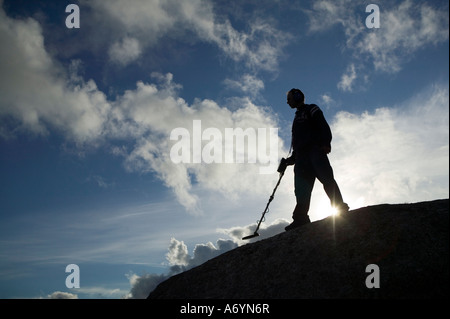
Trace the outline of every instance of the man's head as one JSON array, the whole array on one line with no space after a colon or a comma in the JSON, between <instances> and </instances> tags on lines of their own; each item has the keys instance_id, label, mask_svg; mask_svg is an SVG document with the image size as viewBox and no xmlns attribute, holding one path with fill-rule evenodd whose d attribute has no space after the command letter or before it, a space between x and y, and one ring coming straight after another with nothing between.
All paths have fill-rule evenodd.
<instances>
[{"instance_id":1,"label":"man's head","mask_svg":"<svg viewBox=\"0 0 450 319\"><path fill-rule=\"evenodd\" d=\"M303 105L304 104L304 100L305 98L303 93L301 90L294 88L287 93L287 104L292 108L297 108Z\"/></svg>"}]
</instances>

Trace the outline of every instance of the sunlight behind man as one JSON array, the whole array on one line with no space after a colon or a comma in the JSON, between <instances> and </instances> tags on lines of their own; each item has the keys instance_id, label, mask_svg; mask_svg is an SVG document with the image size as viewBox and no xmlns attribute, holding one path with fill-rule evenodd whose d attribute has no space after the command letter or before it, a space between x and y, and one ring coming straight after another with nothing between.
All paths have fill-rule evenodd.
<instances>
[{"instance_id":1,"label":"sunlight behind man","mask_svg":"<svg viewBox=\"0 0 450 319\"><path fill-rule=\"evenodd\" d=\"M338 216L339 214L338 210L334 207L329 207L328 212L328 216Z\"/></svg>"}]
</instances>

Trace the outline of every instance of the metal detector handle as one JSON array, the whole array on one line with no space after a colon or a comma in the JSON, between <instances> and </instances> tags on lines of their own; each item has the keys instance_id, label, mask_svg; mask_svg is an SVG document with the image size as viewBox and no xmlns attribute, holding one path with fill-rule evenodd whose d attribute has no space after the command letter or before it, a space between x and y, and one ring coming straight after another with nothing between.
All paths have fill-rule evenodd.
<instances>
[{"instance_id":1,"label":"metal detector handle","mask_svg":"<svg viewBox=\"0 0 450 319\"><path fill-rule=\"evenodd\" d=\"M284 158L283 157L280 161L280 163L278 167L277 172L285 174L284 173L287 167L287 160Z\"/></svg>"},{"instance_id":2,"label":"metal detector handle","mask_svg":"<svg viewBox=\"0 0 450 319\"><path fill-rule=\"evenodd\" d=\"M280 173L280 175L277 183L271 195L263 213L259 221L258 222L257 226L253 235L250 235L242 238L242 240L250 239L255 237L259 236L258 231L261 224L264 219L264 217L267 212L269 205L274 198L274 195L279 185L284 174L284 170L283 169Z\"/></svg>"}]
</instances>

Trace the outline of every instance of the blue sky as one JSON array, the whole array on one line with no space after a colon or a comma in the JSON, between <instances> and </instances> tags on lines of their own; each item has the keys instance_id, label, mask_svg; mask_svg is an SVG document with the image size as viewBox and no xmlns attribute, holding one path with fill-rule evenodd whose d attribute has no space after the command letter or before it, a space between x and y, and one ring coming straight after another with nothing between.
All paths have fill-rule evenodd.
<instances>
[{"instance_id":1,"label":"blue sky","mask_svg":"<svg viewBox=\"0 0 450 319\"><path fill-rule=\"evenodd\" d=\"M286 105L286 92L295 86L305 93L307 103L319 104L334 133L330 160L345 200L353 208L384 203L415 202L449 197L449 54L448 1L232 1L39 1L16 1L0 0L0 298L143 298L161 280L244 243L239 238L252 232L278 179L277 173L261 174L260 168L268 167L264 161L237 163L173 163L169 155L174 143L169 134L178 127L193 133L195 120L201 120L202 129L214 128L223 133L226 128L277 129L265 137L276 142L276 152L265 153L277 161L288 154L293 111ZM294 204L292 168L288 168L272 203L259 239L281 232L290 219ZM310 214L312 221L329 216L331 207L319 182L314 188ZM71 263L80 266L80 288L67 289L65 267ZM80 8L80 28L67 28L65 7L73 2ZM380 10L380 28L366 27L366 5L376 3ZM253 149L244 147L243 151L248 157Z\"/></svg>"}]
</instances>

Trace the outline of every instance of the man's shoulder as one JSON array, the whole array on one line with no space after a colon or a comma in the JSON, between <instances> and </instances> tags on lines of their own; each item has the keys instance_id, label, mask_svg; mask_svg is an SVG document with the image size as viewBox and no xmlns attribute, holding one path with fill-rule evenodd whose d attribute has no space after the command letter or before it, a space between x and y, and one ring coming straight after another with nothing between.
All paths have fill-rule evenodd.
<instances>
[{"instance_id":1,"label":"man's shoulder","mask_svg":"<svg viewBox=\"0 0 450 319\"><path fill-rule=\"evenodd\" d=\"M305 107L309 109L316 108L320 109L318 105L316 104L304 104Z\"/></svg>"},{"instance_id":2,"label":"man's shoulder","mask_svg":"<svg viewBox=\"0 0 450 319\"><path fill-rule=\"evenodd\" d=\"M315 104L303 104L302 107L298 108L296 112L295 118L298 119L306 119L311 118L317 114L322 113L321 109Z\"/></svg>"},{"instance_id":3,"label":"man's shoulder","mask_svg":"<svg viewBox=\"0 0 450 319\"><path fill-rule=\"evenodd\" d=\"M306 110L310 115L312 118L316 113L317 112L322 112L318 105L314 104L305 104L305 108Z\"/></svg>"}]
</instances>

